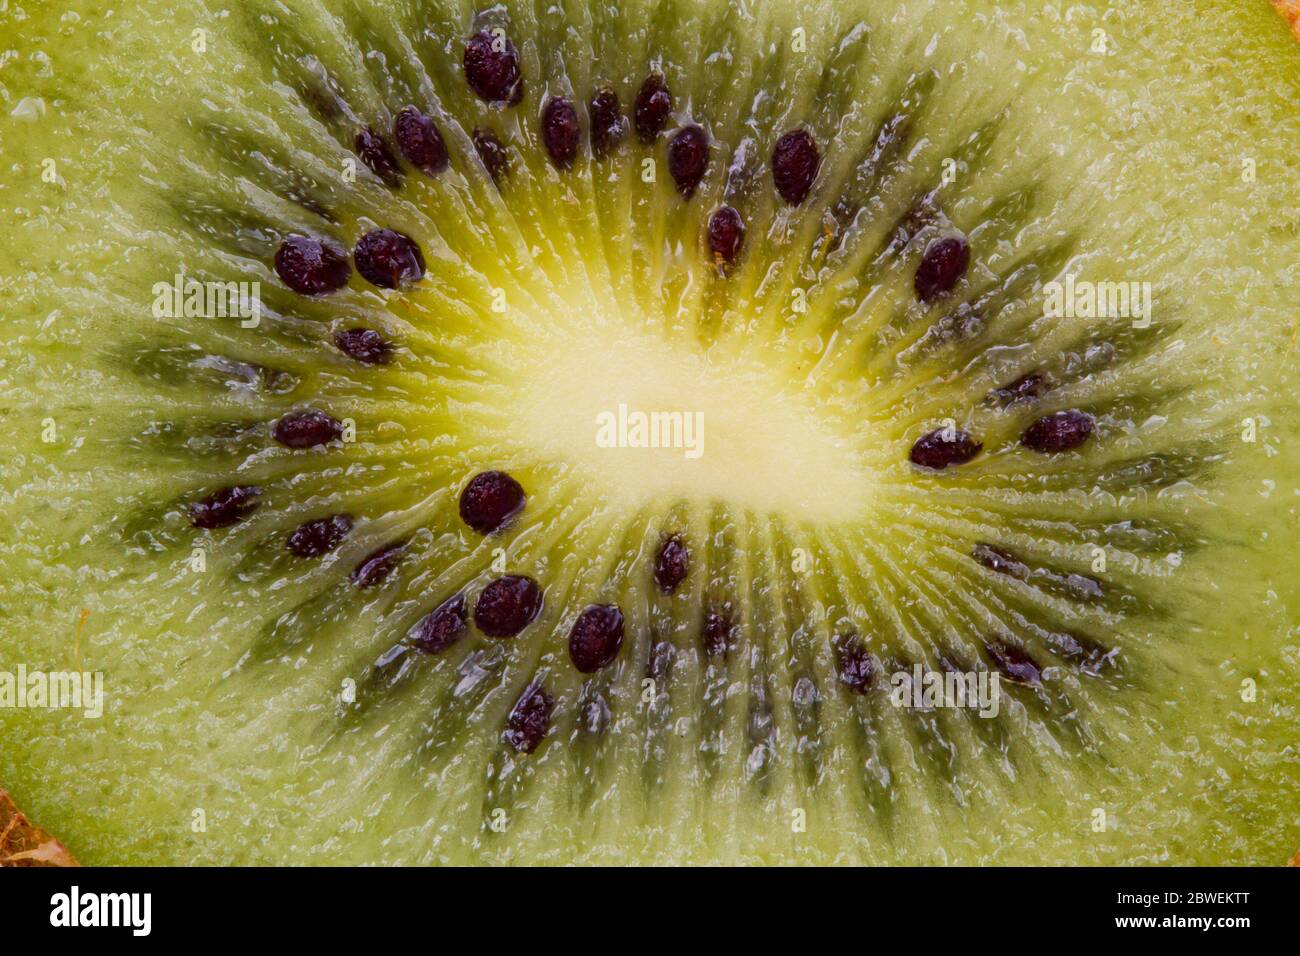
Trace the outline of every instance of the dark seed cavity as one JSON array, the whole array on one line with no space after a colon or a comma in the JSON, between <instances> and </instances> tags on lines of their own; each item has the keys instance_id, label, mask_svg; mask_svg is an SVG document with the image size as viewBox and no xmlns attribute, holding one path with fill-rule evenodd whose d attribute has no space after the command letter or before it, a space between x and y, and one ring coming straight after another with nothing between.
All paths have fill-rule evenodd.
<instances>
[{"instance_id":1,"label":"dark seed cavity","mask_svg":"<svg viewBox=\"0 0 1300 956\"><path fill-rule=\"evenodd\" d=\"M261 488L257 486L240 486L236 485L220 489L201 499L190 504L188 511L189 520L194 527L209 530L227 527L237 523L245 518L256 509Z\"/></svg>"},{"instance_id":2,"label":"dark seed cavity","mask_svg":"<svg viewBox=\"0 0 1300 956\"><path fill-rule=\"evenodd\" d=\"M384 139L372 130L366 127L357 133L354 142L354 150L368 168L390 186L399 185L402 179L401 170L395 157Z\"/></svg>"},{"instance_id":3,"label":"dark seed cavity","mask_svg":"<svg viewBox=\"0 0 1300 956\"><path fill-rule=\"evenodd\" d=\"M590 138L593 155L599 158L608 155L620 145L628 130L628 122L621 112L621 108L617 93L612 89L607 87L599 90L593 95L589 103Z\"/></svg>"},{"instance_id":4,"label":"dark seed cavity","mask_svg":"<svg viewBox=\"0 0 1300 956\"><path fill-rule=\"evenodd\" d=\"M802 129L796 129L783 134L774 147L772 158L772 167L775 186L778 193L784 201L791 205L800 205L805 201L817 176L821 159L815 140L810 133Z\"/></svg>"},{"instance_id":5,"label":"dark seed cavity","mask_svg":"<svg viewBox=\"0 0 1300 956\"><path fill-rule=\"evenodd\" d=\"M679 535L674 534L664 540L656 557L654 568L654 578L660 590L667 594L672 594L686 577L689 569L689 550Z\"/></svg>"},{"instance_id":6,"label":"dark seed cavity","mask_svg":"<svg viewBox=\"0 0 1300 956\"><path fill-rule=\"evenodd\" d=\"M353 528L353 519L348 514L339 514L304 522L293 531L287 541L287 549L298 557L306 558L319 557L335 549L347 536Z\"/></svg>"},{"instance_id":7,"label":"dark seed cavity","mask_svg":"<svg viewBox=\"0 0 1300 956\"><path fill-rule=\"evenodd\" d=\"M662 74L654 73L647 77L639 89L634 105L634 122L638 137L644 145L651 145L664 129L673 106L673 99Z\"/></svg>"},{"instance_id":8,"label":"dark seed cavity","mask_svg":"<svg viewBox=\"0 0 1300 956\"><path fill-rule=\"evenodd\" d=\"M1004 408L1039 397L1047 388L1047 379L1040 373L1035 372L1026 375L1005 386L991 390L988 395L989 401L999 405Z\"/></svg>"},{"instance_id":9,"label":"dark seed cavity","mask_svg":"<svg viewBox=\"0 0 1300 956\"><path fill-rule=\"evenodd\" d=\"M434 610L419 620L408 632L407 642L425 654L437 654L448 648L467 632L468 606L466 595L458 593L445 601Z\"/></svg>"},{"instance_id":10,"label":"dark seed cavity","mask_svg":"<svg viewBox=\"0 0 1300 956\"><path fill-rule=\"evenodd\" d=\"M472 139L476 150L481 161L495 183L499 183L501 177L508 172L509 160L506 148L496 134L489 130L480 128L473 130Z\"/></svg>"},{"instance_id":11,"label":"dark seed cavity","mask_svg":"<svg viewBox=\"0 0 1300 956\"><path fill-rule=\"evenodd\" d=\"M507 575L496 579L487 585L479 596L474 609L474 619L479 629L487 636L497 638L514 637L537 617L541 610L543 601L542 592L536 581L524 576Z\"/></svg>"},{"instance_id":12,"label":"dark seed cavity","mask_svg":"<svg viewBox=\"0 0 1300 956\"><path fill-rule=\"evenodd\" d=\"M480 534L487 535L503 529L524 507L526 500L524 489L513 477L501 471L486 471L475 475L462 491L459 501L459 513L465 523Z\"/></svg>"},{"instance_id":13,"label":"dark seed cavity","mask_svg":"<svg viewBox=\"0 0 1300 956\"><path fill-rule=\"evenodd\" d=\"M433 120L413 106L406 106L399 113L394 122L394 136L403 155L411 164L431 175L448 167L448 154L443 140Z\"/></svg>"},{"instance_id":14,"label":"dark seed cavity","mask_svg":"<svg viewBox=\"0 0 1300 956\"><path fill-rule=\"evenodd\" d=\"M1041 669L1029 654L1021 648L1006 641L994 639L986 642L985 647L990 659L999 672L1007 679L1018 683L1037 685L1041 683Z\"/></svg>"},{"instance_id":15,"label":"dark seed cavity","mask_svg":"<svg viewBox=\"0 0 1300 956\"><path fill-rule=\"evenodd\" d=\"M869 690L876 670L874 662L867 648L855 634L842 637L836 648L837 673L840 681L854 693L864 694Z\"/></svg>"},{"instance_id":16,"label":"dark seed cavity","mask_svg":"<svg viewBox=\"0 0 1300 956\"><path fill-rule=\"evenodd\" d=\"M1075 573L1068 573L1065 578L1065 585L1074 596L1082 600L1100 600L1104 594L1102 583L1091 577Z\"/></svg>"},{"instance_id":17,"label":"dark seed cavity","mask_svg":"<svg viewBox=\"0 0 1300 956\"><path fill-rule=\"evenodd\" d=\"M940 428L925 434L913 444L909 457L911 462L919 466L939 470L949 466L967 463L976 457L982 449L982 443L976 442L969 433L958 429Z\"/></svg>"},{"instance_id":18,"label":"dark seed cavity","mask_svg":"<svg viewBox=\"0 0 1300 956\"><path fill-rule=\"evenodd\" d=\"M708 242L716 263L720 265L727 265L733 263L737 257L742 245L744 234L744 225L740 212L729 206L722 206L711 215L708 224Z\"/></svg>"},{"instance_id":19,"label":"dark seed cavity","mask_svg":"<svg viewBox=\"0 0 1300 956\"><path fill-rule=\"evenodd\" d=\"M582 703L578 725L581 729L590 734L597 735L604 733L608 726L612 715L611 709L603 694L596 692Z\"/></svg>"},{"instance_id":20,"label":"dark seed cavity","mask_svg":"<svg viewBox=\"0 0 1300 956\"><path fill-rule=\"evenodd\" d=\"M364 328L353 328L337 332L334 336L334 343L344 353L363 364L378 365L388 364L391 356L392 346L378 331Z\"/></svg>"},{"instance_id":21,"label":"dark seed cavity","mask_svg":"<svg viewBox=\"0 0 1300 956\"><path fill-rule=\"evenodd\" d=\"M927 332L926 339L929 343L938 346L971 341L978 337L984 330L986 324L984 318L974 307L967 303L961 303L951 313L941 316Z\"/></svg>"},{"instance_id":22,"label":"dark seed cavity","mask_svg":"<svg viewBox=\"0 0 1300 956\"><path fill-rule=\"evenodd\" d=\"M1105 669L1114 665L1118 654L1118 649L1107 649L1092 639L1069 633L1051 633L1046 638L1049 645L1061 656L1077 664L1080 670L1092 676L1097 676Z\"/></svg>"},{"instance_id":23,"label":"dark seed cavity","mask_svg":"<svg viewBox=\"0 0 1300 956\"><path fill-rule=\"evenodd\" d=\"M542 119L542 140L555 166L560 169L570 168L576 155L579 141L580 131L578 116L575 108L569 100L563 97L553 97L547 103L544 109Z\"/></svg>"},{"instance_id":24,"label":"dark seed cavity","mask_svg":"<svg viewBox=\"0 0 1300 956\"><path fill-rule=\"evenodd\" d=\"M661 688L670 676L676 659L676 647L669 641L660 641L654 645L647 660L646 675L650 678ZM662 693L661 689L658 693Z\"/></svg>"},{"instance_id":25,"label":"dark seed cavity","mask_svg":"<svg viewBox=\"0 0 1300 956\"><path fill-rule=\"evenodd\" d=\"M592 605L583 610L575 622L569 637L569 653L574 666L582 673L593 673L608 665L616 658L624 637L624 618L619 608L613 605Z\"/></svg>"},{"instance_id":26,"label":"dark seed cavity","mask_svg":"<svg viewBox=\"0 0 1300 956\"><path fill-rule=\"evenodd\" d=\"M418 244L405 234L389 229L380 229L365 233L358 242L353 253L358 272L371 283L379 287L393 289L404 281L416 281L423 277L425 270L425 262Z\"/></svg>"},{"instance_id":27,"label":"dark seed cavity","mask_svg":"<svg viewBox=\"0 0 1300 956\"><path fill-rule=\"evenodd\" d=\"M732 635L732 621L730 609L725 607L708 610L705 618L703 632L703 641L706 653L710 657L726 656L730 648Z\"/></svg>"},{"instance_id":28,"label":"dark seed cavity","mask_svg":"<svg viewBox=\"0 0 1300 956\"><path fill-rule=\"evenodd\" d=\"M523 87L518 52L503 32L483 30L467 41L463 62L466 78L471 89L481 98L489 103L515 105L522 99Z\"/></svg>"},{"instance_id":29,"label":"dark seed cavity","mask_svg":"<svg viewBox=\"0 0 1300 956\"><path fill-rule=\"evenodd\" d=\"M334 291L346 285L351 272L345 251L334 243L307 236L291 235L282 242L275 255L274 265L277 275L290 289L304 295L319 295Z\"/></svg>"},{"instance_id":30,"label":"dark seed cavity","mask_svg":"<svg viewBox=\"0 0 1300 956\"><path fill-rule=\"evenodd\" d=\"M508 718L505 740L518 753L532 753L547 734L554 701L544 690L539 682L532 682L517 701Z\"/></svg>"},{"instance_id":31,"label":"dark seed cavity","mask_svg":"<svg viewBox=\"0 0 1300 956\"><path fill-rule=\"evenodd\" d=\"M1030 574L1030 567L1008 551L983 543L977 543L972 550L972 557L982 565L996 572L1008 575L1020 580L1026 580Z\"/></svg>"},{"instance_id":32,"label":"dark seed cavity","mask_svg":"<svg viewBox=\"0 0 1300 956\"><path fill-rule=\"evenodd\" d=\"M363 558L350 575L351 582L360 589L367 589L381 584L394 570L406 551L407 543L403 541L382 547Z\"/></svg>"},{"instance_id":33,"label":"dark seed cavity","mask_svg":"<svg viewBox=\"0 0 1300 956\"><path fill-rule=\"evenodd\" d=\"M303 449L318 446L342 437L343 429L341 422L318 409L287 413L277 421L271 430L275 440L286 447L294 449Z\"/></svg>"},{"instance_id":34,"label":"dark seed cavity","mask_svg":"<svg viewBox=\"0 0 1300 956\"><path fill-rule=\"evenodd\" d=\"M699 125L689 125L678 130L670 137L668 145L668 168L680 194L687 199L691 197L702 180L709 164L710 147L707 135Z\"/></svg>"},{"instance_id":35,"label":"dark seed cavity","mask_svg":"<svg viewBox=\"0 0 1300 956\"><path fill-rule=\"evenodd\" d=\"M1028 427L1021 436L1020 444L1039 453L1049 454L1060 453L1078 448L1087 440L1094 430L1094 419L1086 413L1076 410L1067 410L1054 413L1039 419Z\"/></svg>"},{"instance_id":36,"label":"dark seed cavity","mask_svg":"<svg viewBox=\"0 0 1300 956\"><path fill-rule=\"evenodd\" d=\"M970 248L965 238L958 236L950 236L932 241L926 249L914 278L915 292L920 301L927 303L949 293L966 273L970 259Z\"/></svg>"}]
</instances>

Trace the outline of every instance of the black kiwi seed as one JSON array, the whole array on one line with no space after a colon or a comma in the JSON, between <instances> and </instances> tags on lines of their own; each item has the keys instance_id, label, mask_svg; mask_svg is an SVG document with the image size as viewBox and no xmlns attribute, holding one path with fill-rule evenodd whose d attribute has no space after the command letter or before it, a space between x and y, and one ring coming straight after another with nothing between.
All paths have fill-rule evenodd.
<instances>
[{"instance_id":1,"label":"black kiwi seed","mask_svg":"<svg viewBox=\"0 0 1300 956\"><path fill-rule=\"evenodd\" d=\"M1036 372L1027 374L1004 386L991 390L988 394L988 400L1005 408L1017 403L1039 397L1046 390L1047 382L1045 376Z\"/></svg>"},{"instance_id":2,"label":"black kiwi seed","mask_svg":"<svg viewBox=\"0 0 1300 956\"><path fill-rule=\"evenodd\" d=\"M837 643L836 652L837 673L841 682L854 693L865 694L870 688L875 672L875 664L867 648L856 635L846 635Z\"/></svg>"},{"instance_id":3,"label":"black kiwi seed","mask_svg":"<svg viewBox=\"0 0 1300 956\"><path fill-rule=\"evenodd\" d=\"M993 639L985 642L985 648L993 664L1004 677L1014 682L1032 685L1041 684L1041 669L1029 654L1021 648L1004 640Z\"/></svg>"},{"instance_id":4,"label":"black kiwi seed","mask_svg":"<svg viewBox=\"0 0 1300 956\"><path fill-rule=\"evenodd\" d=\"M382 547L363 558L350 575L351 582L360 589L367 589L382 583L396 567L407 549L404 541Z\"/></svg>"},{"instance_id":5,"label":"black kiwi seed","mask_svg":"<svg viewBox=\"0 0 1300 956\"><path fill-rule=\"evenodd\" d=\"M403 281L413 281L421 279L425 272L425 263L419 245L405 234L388 229L379 229L367 233L358 240L354 252L354 259L359 273L372 284L384 288L394 289Z\"/></svg>"},{"instance_id":6,"label":"black kiwi seed","mask_svg":"<svg viewBox=\"0 0 1300 956\"><path fill-rule=\"evenodd\" d=\"M622 115L619 99L616 92L610 88L606 87L598 90L593 94L589 103L589 113L591 146L593 154L597 157L603 157L617 148L626 134L628 127L628 120Z\"/></svg>"},{"instance_id":7,"label":"black kiwi seed","mask_svg":"<svg viewBox=\"0 0 1300 956\"><path fill-rule=\"evenodd\" d=\"M364 364L379 365L387 364L390 359L392 348L391 344L377 331L364 328L353 328L338 331L333 338L335 345L348 356Z\"/></svg>"},{"instance_id":8,"label":"black kiwi seed","mask_svg":"<svg viewBox=\"0 0 1300 956\"><path fill-rule=\"evenodd\" d=\"M708 238L710 250L718 264L732 264L738 256L744 238L744 225L740 212L729 206L723 206L716 210L710 217L708 224Z\"/></svg>"},{"instance_id":9,"label":"black kiwi seed","mask_svg":"<svg viewBox=\"0 0 1300 956\"><path fill-rule=\"evenodd\" d=\"M804 129L796 129L781 135L774 148L772 158L773 177L776 189L781 198L790 205L801 205L808 196L820 166L820 156L814 137Z\"/></svg>"},{"instance_id":10,"label":"black kiwi seed","mask_svg":"<svg viewBox=\"0 0 1300 956\"><path fill-rule=\"evenodd\" d=\"M970 251L968 242L961 236L948 236L931 242L926 249L914 277L915 292L920 301L927 303L950 292L964 275L969 265Z\"/></svg>"},{"instance_id":11,"label":"black kiwi seed","mask_svg":"<svg viewBox=\"0 0 1300 956\"><path fill-rule=\"evenodd\" d=\"M592 605L583 610L575 622L569 637L569 654L574 665L581 673L592 673L608 665L616 658L624 637L624 617L619 608L613 605Z\"/></svg>"},{"instance_id":12,"label":"black kiwi seed","mask_svg":"<svg viewBox=\"0 0 1300 956\"><path fill-rule=\"evenodd\" d=\"M457 593L419 620L408 632L407 641L418 650L427 654L440 653L456 642L467 631L468 603L464 593Z\"/></svg>"},{"instance_id":13,"label":"black kiwi seed","mask_svg":"<svg viewBox=\"0 0 1300 956\"><path fill-rule=\"evenodd\" d=\"M409 104L401 110L394 121L394 135L403 156L413 165L431 175L446 168L449 162L448 154L443 140L433 120Z\"/></svg>"},{"instance_id":14,"label":"black kiwi seed","mask_svg":"<svg viewBox=\"0 0 1300 956\"><path fill-rule=\"evenodd\" d=\"M563 97L553 97L547 103L543 111L541 129L543 142L555 166L560 169L570 169L577 152L580 133L578 116L575 108L569 100Z\"/></svg>"},{"instance_id":15,"label":"black kiwi seed","mask_svg":"<svg viewBox=\"0 0 1300 956\"><path fill-rule=\"evenodd\" d=\"M949 466L967 463L976 457L982 449L982 443L976 442L969 433L956 429L940 428L925 434L914 443L909 455L910 461L919 466L934 469L943 469Z\"/></svg>"},{"instance_id":16,"label":"black kiwi seed","mask_svg":"<svg viewBox=\"0 0 1300 956\"><path fill-rule=\"evenodd\" d=\"M256 509L261 488L257 486L240 486L236 485L220 489L201 499L190 504L188 510L189 520L194 527L209 530L227 527L241 521Z\"/></svg>"},{"instance_id":17,"label":"black kiwi seed","mask_svg":"<svg viewBox=\"0 0 1300 956\"><path fill-rule=\"evenodd\" d=\"M512 637L518 634L534 620L541 611L543 600L542 592L536 581L526 576L506 575L491 581L479 595L474 608L474 620L479 629L487 636L498 638Z\"/></svg>"},{"instance_id":18,"label":"black kiwi seed","mask_svg":"<svg viewBox=\"0 0 1300 956\"><path fill-rule=\"evenodd\" d=\"M700 126L692 124L679 129L670 137L668 145L668 168L680 194L687 199L691 197L702 180L709 163L710 147L707 135Z\"/></svg>"},{"instance_id":19,"label":"black kiwi seed","mask_svg":"<svg viewBox=\"0 0 1300 956\"><path fill-rule=\"evenodd\" d=\"M1060 453L1078 448L1087 440L1094 430L1094 418L1076 409L1057 412L1039 419L1029 426L1021 436L1020 444L1039 453Z\"/></svg>"},{"instance_id":20,"label":"black kiwi seed","mask_svg":"<svg viewBox=\"0 0 1300 956\"><path fill-rule=\"evenodd\" d=\"M1004 550L985 543L977 543L971 553L973 558L982 565L996 572L1009 575L1020 580L1026 580L1030 574L1030 568L1013 554Z\"/></svg>"},{"instance_id":21,"label":"black kiwi seed","mask_svg":"<svg viewBox=\"0 0 1300 956\"><path fill-rule=\"evenodd\" d=\"M484 536L500 530L525 507L526 495L521 485L511 475L498 471L485 471L474 476L463 489L459 501L459 512L462 519L467 525Z\"/></svg>"},{"instance_id":22,"label":"black kiwi seed","mask_svg":"<svg viewBox=\"0 0 1300 956\"><path fill-rule=\"evenodd\" d=\"M303 449L317 446L342 437L344 427L338 420L323 412L316 410L306 410L286 414L276 421L272 429L272 434L275 440L288 448Z\"/></svg>"},{"instance_id":23,"label":"black kiwi seed","mask_svg":"<svg viewBox=\"0 0 1300 956\"><path fill-rule=\"evenodd\" d=\"M304 295L318 295L334 291L346 285L351 272L345 251L332 242L306 236L292 235L285 238L275 254L274 265L277 275L292 290Z\"/></svg>"},{"instance_id":24,"label":"black kiwi seed","mask_svg":"<svg viewBox=\"0 0 1300 956\"><path fill-rule=\"evenodd\" d=\"M654 578L660 590L671 595L687 576L689 565L689 550L679 535L674 534L664 540L656 557L654 568Z\"/></svg>"},{"instance_id":25,"label":"black kiwi seed","mask_svg":"<svg viewBox=\"0 0 1300 956\"><path fill-rule=\"evenodd\" d=\"M467 83L476 94L489 103L515 105L522 99L523 87L518 53L511 41L502 34L485 30L478 33L467 41L463 62Z\"/></svg>"},{"instance_id":26,"label":"black kiwi seed","mask_svg":"<svg viewBox=\"0 0 1300 956\"><path fill-rule=\"evenodd\" d=\"M494 182L499 182L501 177L508 171L509 160L506 148L499 138L492 131L478 127L472 134L473 143L481 161Z\"/></svg>"},{"instance_id":27,"label":"black kiwi seed","mask_svg":"<svg viewBox=\"0 0 1300 956\"><path fill-rule=\"evenodd\" d=\"M365 165L374 173L391 186L399 185L402 177L400 168L395 157L382 137L367 127L357 133L354 142L354 149Z\"/></svg>"},{"instance_id":28,"label":"black kiwi seed","mask_svg":"<svg viewBox=\"0 0 1300 956\"><path fill-rule=\"evenodd\" d=\"M337 547L347 536L353 528L353 520L349 514L337 514L328 517L307 521L298 526L290 535L286 544L288 550L298 557L309 558L322 556Z\"/></svg>"},{"instance_id":29,"label":"black kiwi seed","mask_svg":"<svg viewBox=\"0 0 1300 956\"><path fill-rule=\"evenodd\" d=\"M706 614L703 630L703 641L706 654L711 657L725 656L730 648L731 643L732 621L730 609L724 606L710 609Z\"/></svg>"},{"instance_id":30,"label":"black kiwi seed","mask_svg":"<svg viewBox=\"0 0 1300 956\"><path fill-rule=\"evenodd\" d=\"M666 124L673 105L673 99L663 76L657 72L646 77L639 90L634 105L634 122L638 137L644 145L651 145L662 131Z\"/></svg>"},{"instance_id":31,"label":"black kiwi seed","mask_svg":"<svg viewBox=\"0 0 1300 956\"><path fill-rule=\"evenodd\" d=\"M533 682L525 690L517 701L508 718L505 740L516 751L522 753L532 753L545 737L548 730L553 700L545 691L539 682Z\"/></svg>"}]
</instances>

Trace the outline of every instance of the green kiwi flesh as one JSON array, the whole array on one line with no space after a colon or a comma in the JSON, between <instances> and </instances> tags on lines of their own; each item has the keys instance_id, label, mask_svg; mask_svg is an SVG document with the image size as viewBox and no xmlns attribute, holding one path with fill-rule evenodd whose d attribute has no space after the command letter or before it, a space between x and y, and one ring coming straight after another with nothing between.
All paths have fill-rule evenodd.
<instances>
[{"instance_id":1,"label":"green kiwi flesh","mask_svg":"<svg viewBox=\"0 0 1300 956\"><path fill-rule=\"evenodd\" d=\"M76 670L103 675L104 713L0 705L0 783L83 863L1281 863L1297 848L1297 685L1295 319L1300 290L1299 50L1264 3L1136 4L1101 12L1036 3L502 3L246 0L219 11L190 0L144 0L124 7L0 4L0 144L0 413L11 447L0 466L0 673ZM896 704L893 679L951 671L1002 677L999 712ZM257 322L153 307L175 278L259 284ZM1148 290L1149 316L1057 314L1051 296L1113 284ZM619 415L656 411L704 423L695 441L641 448ZM517 51L518 77L467 63L466 47L482 36ZM657 121L637 97L654 77L672 101ZM308 276L283 265L288 255L323 256Z\"/></svg>"}]
</instances>

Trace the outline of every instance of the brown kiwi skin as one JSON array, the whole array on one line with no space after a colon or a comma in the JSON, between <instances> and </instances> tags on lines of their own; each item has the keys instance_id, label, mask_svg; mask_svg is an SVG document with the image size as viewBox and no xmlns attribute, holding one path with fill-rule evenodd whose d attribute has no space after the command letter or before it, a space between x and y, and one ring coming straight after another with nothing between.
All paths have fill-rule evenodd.
<instances>
[{"instance_id":1,"label":"brown kiwi skin","mask_svg":"<svg viewBox=\"0 0 1300 956\"><path fill-rule=\"evenodd\" d=\"M1273 6L1289 25L1295 38L1300 42L1300 0L1272 0Z\"/></svg>"}]
</instances>

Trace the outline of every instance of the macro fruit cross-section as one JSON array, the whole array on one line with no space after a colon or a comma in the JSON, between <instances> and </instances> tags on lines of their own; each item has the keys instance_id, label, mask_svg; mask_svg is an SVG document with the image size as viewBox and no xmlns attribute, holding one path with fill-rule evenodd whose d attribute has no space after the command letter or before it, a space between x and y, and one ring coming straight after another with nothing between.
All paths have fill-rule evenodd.
<instances>
[{"instance_id":1,"label":"macro fruit cross-section","mask_svg":"<svg viewBox=\"0 0 1300 956\"><path fill-rule=\"evenodd\" d=\"M1281 863L1296 851L1297 640L1295 347L1300 283L1300 48L1265 2L1075 6L1035 2L502 2L342 0L146 0L123 6L0 3L0 217L0 414L12 444L0 468L0 673L90 672L103 676L103 716L6 699L0 683L0 786L80 861L92 863ZM920 694L937 674L1001 688L993 707L941 706Z\"/></svg>"}]
</instances>

